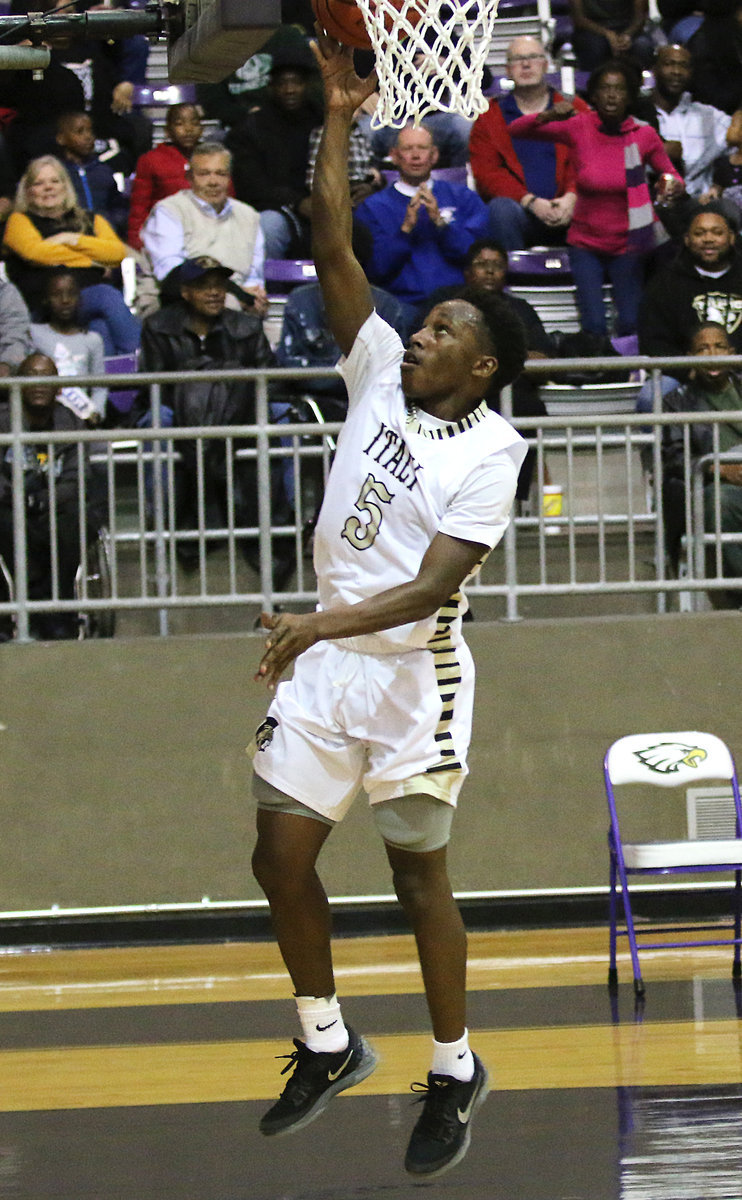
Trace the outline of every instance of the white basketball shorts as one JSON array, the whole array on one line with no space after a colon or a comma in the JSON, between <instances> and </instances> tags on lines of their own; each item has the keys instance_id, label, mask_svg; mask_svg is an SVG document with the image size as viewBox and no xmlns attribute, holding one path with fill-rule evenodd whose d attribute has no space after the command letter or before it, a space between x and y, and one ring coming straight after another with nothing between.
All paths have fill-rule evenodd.
<instances>
[{"instance_id":1,"label":"white basketball shorts","mask_svg":"<svg viewBox=\"0 0 742 1200\"><path fill-rule=\"evenodd\" d=\"M257 731L251 751L255 772L274 787L335 822L343 818L359 788L364 787L371 803L419 793L432 795L454 806L468 770L466 759L470 740L475 668L467 645L430 650L413 650L400 654L375 656L344 650L339 643L321 642L297 658L293 679L279 684L265 720Z\"/></svg>"}]
</instances>

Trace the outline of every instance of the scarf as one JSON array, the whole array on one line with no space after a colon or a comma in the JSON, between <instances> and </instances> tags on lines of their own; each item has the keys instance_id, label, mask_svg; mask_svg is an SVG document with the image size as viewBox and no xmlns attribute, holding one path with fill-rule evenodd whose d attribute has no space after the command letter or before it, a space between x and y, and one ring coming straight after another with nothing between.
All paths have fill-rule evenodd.
<instances>
[{"instance_id":1,"label":"scarf","mask_svg":"<svg viewBox=\"0 0 742 1200\"><path fill-rule=\"evenodd\" d=\"M624 160L626 176L628 208L628 224L627 253L648 253L668 238L655 216L638 143L637 130L629 130L624 145Z\"/></svg>"}]
</instances>

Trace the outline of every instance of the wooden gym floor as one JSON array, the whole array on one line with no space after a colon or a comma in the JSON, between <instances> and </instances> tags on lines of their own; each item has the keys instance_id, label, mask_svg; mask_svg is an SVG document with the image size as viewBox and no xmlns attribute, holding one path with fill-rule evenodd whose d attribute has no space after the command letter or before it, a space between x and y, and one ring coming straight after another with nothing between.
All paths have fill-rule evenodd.
<instances>
[{"instance_id":1,"label":"wooden gym floor","mask_svg":"<svg viewBox=\"0 0 742 1200\"><path fill-rule=\"evenodd\" d=\"M269 1141L256 1132L259 1115L281 1088L281 1061L298 1029L286 978L274 945L263 942L111 949L8 951L0 955L0 1197L16 1200L297 1200L394 1200L421 1194L402 1169L403 1151L417 1112L408 1084L426 1078L429 1046L425 1006L411 938L399 936L337 940L337 980L346 1019L373 1040L383 1060L374 1076L336 1100L316 1123L292 1137ZM470 1151L463 1164L427 1186L429 1196L447 1200L736 1200L742 1195L742 1034L727 950L646 955L647 1004L637 1020L625 960L617 1005L612 1005L605 985L607 936L602 928L471 934L469 980L471 1041L490 1067L493 1089L476 1122Z\"/></svg>"}]
</instances>

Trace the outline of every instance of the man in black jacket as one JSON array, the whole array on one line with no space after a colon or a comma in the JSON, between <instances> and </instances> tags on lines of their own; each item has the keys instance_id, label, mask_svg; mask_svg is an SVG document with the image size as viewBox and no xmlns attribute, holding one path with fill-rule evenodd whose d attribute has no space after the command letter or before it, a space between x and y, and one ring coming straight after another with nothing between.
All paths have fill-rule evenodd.
<instances>
[{"instance_id":1,"label":"man in black jacket","mask_svg":"<svg viewBox=\"0 0 742 1200\"><path fill-rule=\"evenodd\" d=\"M250 113L230 130L225 142L233 155L233 180L236 197L260 211L266 258L309 257L311 253L309 231L310 201L306 180L309 157L309 140L312 129L322 124L322 112L312 97L309 87L315 65L307 46L278 47L274 54L268 97L261 107Z\"/></svg>"},{"instance_id":2,"label":"man in black jacket","mask_svg":"<svg viewBox=\"0 0 742 1200\"><path fill-rule=\"evenodd\" d=\"M728 214L717 204L712 202L697 209L684 236L684 245L676 260L655 275L645 290L639 316L639 341L641 353L653 356L685 355L693 333L700 324L710 320L719 322L726 329L735 353L742 353L742 258L737 243L737 232Z\"/></svg>"},{"instance_id":3,"label":"man in black jacket","mask_svg":"<svg viewBox=\"0 0 742 1200\"><path fill-rule=\"evenodd\" d=\"M140 370L150 372L174 372L275 366L274 356L257 314L225 308L227 285L231 272L213 259L204 257L185 261L179 269L181 299L145 318L142 329ZM176 380L162 388L161 426L235 425L255 422L255 394L253 381L197 382ZM228 484L227 446L219 439L204 439L199 453L197 442L183 441L175 445L181 457L176 470L176 509L179 529L198 527L198 454L203 454L204 520L206 527L224 527L228 518ZM257 522L256 462L235 459L232 466L235 523L254 526ZM185 568L198 565L198 539L179 540L178 557ZM141 397L137 424L142 428L153 424L147 394ZM254 564L254 541L251 550L246 549L247 560ZM232 443L232 453L247 443Z\"/></svg>"},{"instance_id":4,"label":"man in black jacket","mask_svg":"<svg viewBox=\"0 0 742 1200\"><path fill-rule=\"evenodd\" d=\"M674 262L657 272L646 287L640 308L638 327L640 353L652 356L683 356L700 325L708 321L719 322L725 329L735 353L742 353L742 260L736 230L729 214L715 201L695 209L684 237L684 245ZM649 380L644 385L637 401L637 411L652 411L652 386ZM685 374L676 368L662 375L662 394L675 387Z\"/></svg>"}]
</instances>

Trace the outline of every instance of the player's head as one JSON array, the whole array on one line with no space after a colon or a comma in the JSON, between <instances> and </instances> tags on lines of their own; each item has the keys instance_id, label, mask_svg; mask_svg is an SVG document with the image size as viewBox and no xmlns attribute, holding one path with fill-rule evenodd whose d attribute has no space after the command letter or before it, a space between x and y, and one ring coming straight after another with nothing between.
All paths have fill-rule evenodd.
<instances>
[{"instance_id":1,"label":"player's head","mask_svg":"<svg viewBox=\"0 0 742 1200\"><path fill-rule=\"evenodd\" d=\"M464 406L484 397L494 388L499 389L512 382L521 371L526 355L525 335L521 321L498 295L466 287L457 297L435 306L426 316L422 326L411 338L403 360L402 385L406 398L413 400L459 398Z\"/></svg>"}]
</instances>

